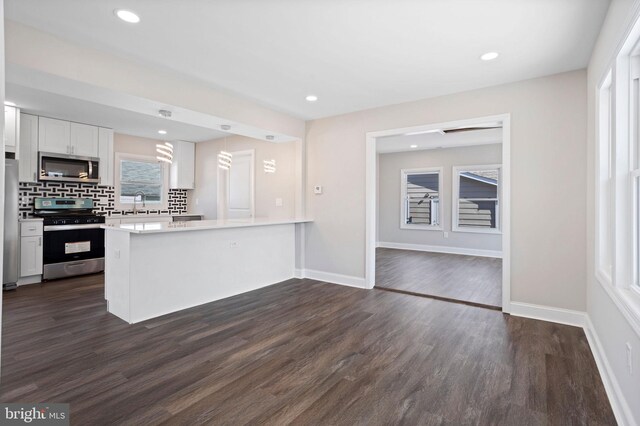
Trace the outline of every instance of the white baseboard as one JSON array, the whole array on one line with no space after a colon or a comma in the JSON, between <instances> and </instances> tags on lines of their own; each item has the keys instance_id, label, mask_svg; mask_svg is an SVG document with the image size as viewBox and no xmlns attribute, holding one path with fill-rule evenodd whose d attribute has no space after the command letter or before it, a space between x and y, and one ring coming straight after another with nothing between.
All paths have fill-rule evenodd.
<instances>
[{"instance_id":1,"label":"white baseboard","mask_svg":"<svg viewBox=\"0 0 640 426\"><path fill-rule=\"evenodd\" d=\"M419 251L441 253L465 255L498 258L502 258L502 252L493 250L477 249L464 248L444 246L440 246L417 244L382 242L377 242L375 247L384 248Z\"/></svg>"},{"instance_id":2,"label":"white baseboard","mask_svg":"<svg viewBox=\"0 0 640 426\"><path fill-rule=\"evenodd\" d=\"M350 276L314 270L306 269L302 270L298 269L294 271L296 278L305 278L336 284L360 288L366 288L365 283L365 279L361 277Z\"/></svg>"},{"instance_id":3,"label":"white baseboard","mask_svg":"<svg viewBox=\"0 0 640 426\"><path fill-rule=\"evenodd\" d=\"M511 302L511 315L547 321L557 323L581 327L584 331L593 355L607 395L618 424L623 425L635 425L630 409L618 384L612 369L607 359L601 343L588 315L584 312L518 302Z\"/></svg>"},{"instance_id":4,"label":"white baseboard","mask_svg":"<svg viewBox=\"0 0 640 426\"><path fill-rule=\"evenodd\" d=\"M635 424L632 413L620 388L612 368L608 360L596 331L589 317L586 315L586 322L584 328L585 333L608 397L618 424L622 426Z\"/></svg>"},{"instance_id":5,"label":"white baseboard","mask_svg":"<svg viewBox=\"0 0 640 426\"><path fill-rule=\"evenodd\" d=\"M294 278L300 279L304 278L304 270L296 268L295 270L294 268Z\"/></svg>"},{"instance_id":6,"label":"white baseboard","mask_svg":"<svg viewBox=\"0 0 640 426\"><path fill-rule=\"evenodd\" d=\"M586 323L586 313L584 312L571 310L560 308L517 302L511 302L510 307L510 314L516 316L552 322L579 327L584 327Z\"/></svg>"}]
</instances>

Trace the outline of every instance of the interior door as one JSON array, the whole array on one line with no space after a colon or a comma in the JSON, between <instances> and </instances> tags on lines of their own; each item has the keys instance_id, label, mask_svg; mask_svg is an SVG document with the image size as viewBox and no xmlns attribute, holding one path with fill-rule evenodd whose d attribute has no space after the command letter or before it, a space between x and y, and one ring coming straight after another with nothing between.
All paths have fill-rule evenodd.
<instances>
[{"instance_id":1,"label":"interior door","mask_svg":"<svg viewBox=\"0 0 640 426\"><path fill-rule=\"evenodd\" d=\"M232 164L228 173L227 200L227 218L247 218L254 217L254 155L253 151L232 152Z\"/></svg>"}]
</instances>

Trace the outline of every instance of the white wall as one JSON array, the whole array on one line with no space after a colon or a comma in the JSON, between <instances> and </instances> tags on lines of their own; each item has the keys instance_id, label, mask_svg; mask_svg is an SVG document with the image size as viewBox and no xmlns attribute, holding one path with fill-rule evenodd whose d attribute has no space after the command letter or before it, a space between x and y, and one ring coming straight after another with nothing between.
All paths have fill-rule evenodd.
<instances>
[{"instance_id":1,"label":"white wall","mask_svg":"<svg viewBox=\"0 0 640 426\"><path fill-rule=\"evenodd\" d=\"M306 228L306 269L363 278L365 274L365 136L367 132L406 127L507 113L511 113L512 185L512 301L585 311L586 262L583 251L575 248L585 246L586 211L586 182L586 71L579 70L571 72L468 92L375 109L307 122L306 136L308 165L307 212L315 221ZM324 185L324 194L313 195L313 185ZM539 209L542 200L552 208Z\"/></svg>"},{"instance_id":2,"label":"white wall","mask_svg":"<svg viewBox=\"0 0 640 426\"><path fill-rule=\"evenodd\" d=\"M605 286L601 285L595 275L595 236L596 222L594 213L595 209L595 126L596 120L595 95L599 81L610 65L618 48L624 39L640 9L640 0L613 0L594 50L588 69L588 89L587 190L587 249L586 253L587 263L587 311L600 342L614 380L619 388L621 398L628 408L626 421L630 424L640 424L640 337L638 333L639 327L627 319L621 305L616 304L615 295L607 291ZM625 346L627 342L632 345L635 355L633 376L627 372Z\"/></svg>"},{"instance_id":3,"label":"white wall","mask_svg":"<svg viewBox=\"0 0 640 426\"><path fill-rule=\"evenodd\" d=\"M134 136L118 133L114 133L114 153L123 153L156 157L156 144L165 142L164 141Z\"/></svg>"},{"instance_id":4,"label":"white wall","mask_svg":"<svg viewBox=\"0 0 640 426\"><path fill-rule=\"evenodd\" d=\"M255 217L284 218L294 218L296 213L296 191L297 183L300 178L297 169L297 159L298 153L295 142L283 143L271 143L240 136L228 137L226 151L232 152L251 149L255 150ZM218 177L217 156L220 150L225 149L224 138L211 141L196 143L196 169L195 188L189 196L189 211L193 213L202 214L208 219L217 219L217 193ZM263 160L276 159L276 173L268 174L263 172ZM275 205L276 198L282 198L283 202L282 208Z\"/></svg>"},{"instance_id":5,"label":"white wall","mask_svg":"<svg viewBox=\"0 0 640 426\"><path fill-rule=\"evenodd\" d=\"M452 232L452 192L453 166L493 164L501 164L502 148L500 144L426 150L383 154L378 154L378 241L388 243L413 244L455 248L500 251L502 235L498 234L459 232ZM406 229L400 228L401 216L401 170L406 168L443 167L440 186L440 199L443 215L441 219L442 231ZM444 231L449 232L449 238L444 238Z\"/></svg>"}]
</instances>

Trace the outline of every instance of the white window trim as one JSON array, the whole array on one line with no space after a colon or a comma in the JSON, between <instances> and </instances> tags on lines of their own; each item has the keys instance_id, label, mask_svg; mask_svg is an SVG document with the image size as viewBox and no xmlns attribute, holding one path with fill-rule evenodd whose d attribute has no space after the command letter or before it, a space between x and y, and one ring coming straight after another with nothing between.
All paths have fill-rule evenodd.
<instances>
[{"instance_id":1,"label":"white window trim","mask_svg":"<svg viewBox=\"0 0 640 426\"><path fill-rule=\"evenodd\" d=\"M494 234L502 234L501 225L501 216L500 212L502 197L502 164L491 164L488 165L452 166L452 232L469 233ZM498 210L496 214L496 228L484 228L462 227L458 226L459 198L459 175L460 171L479 170L491 170L494 169L498 169L500 174L498 181Z\"/></svg>"},{"instance_id":2,"label":"white window trim","mask_svg":"<svg viewBox=\"0 0 640 426\"><path fill-rule=\"evenodd\" d=\"M609 223L603 224L601 207L603 202L602 185L601 167L605 150L607 157L612 156L613 132L614 123L613 116L613 91L612 78L613 72L610 68L598 86L596 97L597 112L596 127L595 131L597 139L596 148L596 203L595 214L596 218L595 241L595 254L596 266L595 264L596 277L601 281L610 285L612 284L613 254L611 254L611 267L607 271L603 266L603 262L601 254L602 245L605 244L602 240L603 227L607 227L612 234L611 237L613 240L613 201L612 199L614 191L613 182L611 185L608 203L610 207L611 211L609 215ZM606 130L603 126L603 113L607 114L606 121L607 119ZM610 169L613 167L613 158L608 158L607 161ZM609 99L603 99L603 93L606 89L609 93ZM607 138L607 147L603 146L602 138ZM610 177L614 171L609 170ZM609 249L613 252L613 245ZM607 111L602 110L606 107Z\"/></svg>"},{"instance_id":3,"label":"white window trim","mask_svg":"<svg viewBox=\"0 0 640 426\"><path fill-rule=\"evenodd\" d=\"M636 20L634 27L627 33L627 38L615 54L610 66L602 76L596 92L596 104L595 185L596 200L600 199L600 156L602 133L600 129L600 92L611 72L611 103L612 107L611 130L611 141L613 149L612 173L613 179L613 212L612 216L613 234L612 268L611 279L599 271L599 221L596 215L595 243L595 280L605 291L638 335L640 335L640 288L633 285L636 279L634 271L635 265L635 237L631 235L634 229L633 198L632 171L633 165L630 161L634 154L633 149L630 102L631 63L630 58L638 54L640 42L640 20Z\"/></svg>"},{"instance_id":4,"label":"white window trim","mask_svg":"<svg viewBox=\"0 0 640 426\"><path fill-rule=\"evenodd\" d=\"M442 189L443 167L431 167L428 168L401 169L400 180L401 191L400 202L400 228L403 229L430 231L442 231L443 229L442 221L443 215ZM406 188L407 176L410 174L418 174L421 173L438 173L438 193L439 197L438 216L441 222L437 225L423 225L409 224L405 223L406 213L406 203L407 193Z\"/></svg>"},{"instance_id":5,"label":"white window trim","mask_svg":"<svg viewBox=\"0 0 640 426\"><path fill-rule=\"evenodd\" d=\"M169 168L167 163L159 162L155 157L117 152L115 155L115 165L114 169L115 184L114 207L118 210L132 210L135 203L121 203L120 200L121 182L120 165L122 160L142 161L149 162L160 163L162 167L163 198L161 203L146 203L145 210L168 210L169 186ZM136 205L136 207L142 208L142 203Z\"/></svg>"}]
</instances>

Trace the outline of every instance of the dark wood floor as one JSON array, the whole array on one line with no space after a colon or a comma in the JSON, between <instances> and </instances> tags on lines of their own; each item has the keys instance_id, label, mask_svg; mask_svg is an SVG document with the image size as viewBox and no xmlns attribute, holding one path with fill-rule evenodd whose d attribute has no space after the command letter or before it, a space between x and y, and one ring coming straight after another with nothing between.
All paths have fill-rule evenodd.
<instances>
[{"instance_id":1,"label":"dark wood floor","mask_svg":"<svg viewBox=\"0 0 640 426\"><path fill-rule=\"evenodd\" d=\"M376 287L380 287L439 297L442 298L497 307L502 307L502 260L494 258L437 253L381 248L377 248L376 253Z\"/></svg>"},{"instance_id":2,"label":"dark wood floor","mask_svg":"<svg viewBox=\"0 0 640 426\"><path fill-rule=\"evenodd\" d=\"M490 310L377 290L363 290L306 280L294 280L131 326L106 312L101 275L21 288L4 296L1 402L70 402L72 425L120 424L321 424L370 425L409 424L459 425L466 424L537 425L616 424L582 329L514 317Z\"/></svg>"}]
</instances>

